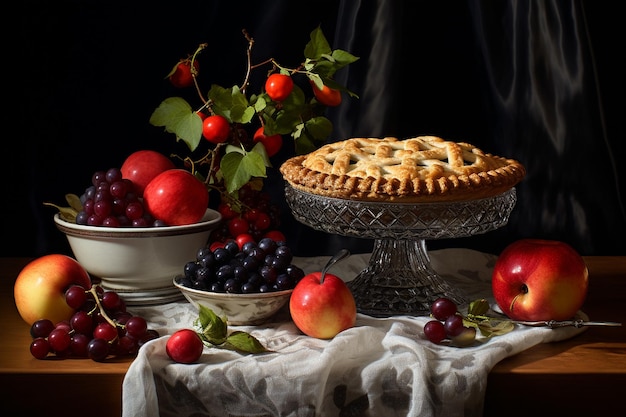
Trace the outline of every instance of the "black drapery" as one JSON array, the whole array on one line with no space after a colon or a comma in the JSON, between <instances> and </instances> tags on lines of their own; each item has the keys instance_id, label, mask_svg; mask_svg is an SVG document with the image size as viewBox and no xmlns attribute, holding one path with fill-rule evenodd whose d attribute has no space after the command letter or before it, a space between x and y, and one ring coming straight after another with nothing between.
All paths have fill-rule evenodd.
<instances>
[{"instance_id":1,"label":"black drapery","mask_svg":"<svg viewBox=\"0 0 626 417\"><path fill-rule=\"evenodd\" d=\"M623 188L624 168L619 166L618 142L623 140L616 131L609 132L605 123L603 91L621 86L603 85L595 61L593 39L600 29L590 32L585 1L507 2L488 3L477 1L430 4L416 3L403 8L393 1L370 3L345 1L340 8L335 42L337 47L359 52L368 65L351 68L341 74L348 86L361 94L360 100L350 101L332 113L338 137L435 134L458 140L465 140L493 153L519 159L526 167L529 174L517 188L518 202L507 226L501 230L470 238L428 243L431 247L466 246L497 253L508 243L523 237L537 237L567 241L582 253L626 253L622 237L626 229ZM611 41L623 45L623 38L618 37Z\"/></svg>"},{"instance_id":2,"label":"black drapery","mask_svg":"<svg viewBox=\"0 0 626 417\"><path fill-rule=\"evenodd\" d=\"M38 256L44 253L70 251L63 235L52 224L53 211L42 206L43 201L61 202L66 192L80 193L94 170L119 165L127 154L143 146L168 152L173 140L146 122L154 107L173 92L163 79L175 61L190 52L201 42L210 42L210 52L202 55L203 76L209 82L228 86L242 81L245 56L241 29L245 28L256 38L255 58L272 56L289 65L299 62L310 31L320 24L334 48L345 49L362 58L337 74L338 80L360 95L358 100L345 99L341 106L328 112L335 127L331 141L356 136L411 136L430 134L469 142L489 152L518 159L527 167L528 176L518 187L518 202L506 227L477 237L427 242L430 248L465 247L497 253L507 244L522 237L540 237L567 241L583 254L626 254L626 222L622 192L624 179L623 152L623 64L618 57L623 45L623 27L613 11L589 1L414 2L410 1L257 1L105 2L71 0L54 2L24 1L19 4L20 31L10 45L16 48L11 68L19 61L14 134L8 134L3 177L12 179L11 204L3 204L4 217L11 220L2 240L2 255ZM355 252L370 250L372 241L316 233L295 221L284 206L284 227L298 255L329 254L346 245ZM267 190L281 200L282 181L276 172L271 172ZM287 150L279 155L276 166L287 156Z\"/></svg>"}]
</instances>

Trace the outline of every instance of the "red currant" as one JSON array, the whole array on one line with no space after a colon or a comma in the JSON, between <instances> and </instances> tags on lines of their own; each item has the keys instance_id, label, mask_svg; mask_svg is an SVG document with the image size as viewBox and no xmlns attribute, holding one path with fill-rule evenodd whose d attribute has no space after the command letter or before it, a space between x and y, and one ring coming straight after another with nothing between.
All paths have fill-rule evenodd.
<instances>
[{"instance_id":1,"label":"red currant","mask_svg":"<svg viewBox=\"0 0 626 417\"><path fill-rule=\"evenodd\" d=\"M194 331L190 329L180 329L170 336L166 343L166 354L173 360L180 363L192 363L198 361L202 354L204 345L198 334Z\"/></svg>"},{"instance_id":2,"label":"red currant","mask_svg":"<svg viewBox=\"0 0 626 417\"><path fill-rule=\"evenodd\" d=\"M212 115L207 117L203 121L203 128L202 133L205 139L212 143L217 144L225 142L228 138L230 134L230 125L227 119L220 115Z\"/></svg>"},{"instance_id":3,"label":"red currant","mask_svg":"<svg viewBox=\"0 0 626 417\"><path fill-rule=\"evenodd\" d=\"M253 137L254 142L261 142L265 148L268 156L271 157L275 155L281 148L283 143L282 136L279 134L269 136L265 135L264 130L264 126L258 128Z\"/></svg>"},{"instance_id":4,"label":"red currant","mask_svg":"<svg viewBox=\"0 0 626 417\"><path fill-rule=\"evenodd\" d=\"M272 239L276 242L284 242L287 240L286 239L285 235L281 232L277 230L271 230L264 234L263 237Z\"/></svg>"},{"instance_id":5,"label":"red currant","mask_svg":"<svg viewBox=\"0 0 626 417\"><path fill-rule=\"evenodd\" d=\"M249 229L249 225L248 221L240 217L236 217L238 218L231 219L228 224L229 231L230 235L235 237L239 235L244 233L248 233Z\"/></svg>"},{"instance_id":6,"label":"red currant","mask_svg":"<svg viewBox=\"0 0 626 417\"><path fill-rule=\"evenodd\" d=\"M218 207L218 211L222 216L224 220L229 220L237 216L238 214L229 204L225 203L220 203Z\"/></svg>"},{"instance_id":7,"label":"red currant","mask_svg":"<svg viewBox=\"0 0 626 417\"><path fill-rule=\"evenodd\" d=\"M342 98L340 90L332 89L325 84L321 90L316 87L314 83L311 83L313 92L316 99L322 104L326 106L333 107L337 106L342 103Z\"/></svg>"},{"instance_id":8,"label":"red currant","mask_svg":"<svg viewBox=\"0 0 626 417\"><path fill-rule=\"evenodd\" d=\"M191 86L193 83L194 76L192 73L191 60L185 59L176 64L174 68L168 78L173 85L178 88L183 88ZM199 65L198 61L194 61L194 70L197 75L199 69Z\"/></svg>"},{"instance_id":9,"label":"red currant","mask_svg":"<svg viewBox=\"0 0 626 417\"><path fill-rule=\"evenodd\" d=\"M291 77L287 75L278 73L274 73L269 76L266 81L265 86L265 90L268 95L272 100L277 101L282 101L286 99L292 91L294 85L293 81Z\"/></svg>"},{"instance_id":10,"label":"red currant","mask_svg":"<svg viewBox=\"0 0 626 417\"><path fill-rule=\"evenodd\" d=\"M265 213L259 213L257 217L254 222L255 227L259 230L263 231L267 229L271 226L271 220L269 216Z\"/></svg>"},{"instance_id":11,"label":"red currant","mask_svg":"<svg viewBox=\"0 0 626 417\"><path fill-rule=\"evenodd\" d=\"M238 234L235 240L240 250L242 250L245 243L250 242L255 242L254 238L251 234L247 233Z\"/></svg>"}]
</instances>

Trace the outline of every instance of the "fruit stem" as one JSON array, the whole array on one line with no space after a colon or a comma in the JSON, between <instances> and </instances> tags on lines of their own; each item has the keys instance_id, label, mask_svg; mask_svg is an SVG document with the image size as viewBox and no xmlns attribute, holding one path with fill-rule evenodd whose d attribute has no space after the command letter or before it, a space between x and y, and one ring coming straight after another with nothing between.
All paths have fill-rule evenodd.
<instances>
[{"instance_id":1,"label":"fruit stem","mask_svg":"<svg viewBox=\"0 0 626 417\"><path fill-rule=\"evenodd\" d=\"M198 47L192 56L190 66L190 70L195 87L198 94L203 103L207 103L207 100L204 98L197 81L197 71L194 65L197 55L204 49L209 45L206 43L201 43Z\"/></svg>"},{"instance_id":2,"label":"fruit stem","mask_svg":"<svg viewBox=\"0 0 626 417\"><path fill-rule=\"evenodd\" d=\"M517 294L513 299L510 304L509 311L513 311L514 310L514 306L518 297L519 297L519 294Z\"/></svg>"},{"instance_id":3,"label":"fruit stem","mask_svg":"<svg viewBox=\"0 0 626 417\"><path fill-rule=\"evenodd\" d=\"M92 294L100 313L105 320L115 328L119 327L118 323L117 323L108 316L105 310L100 301L96 290L99 285L95 284L97 285L92 285L92 286L88 291Z\"/></svg>"},{"instance_id":4,"label":"fruit stem","mask_svg":"<svg viewBox=\"0 0 626 417\"><path fill-rule=\"evenodd\" d=\"M248 46L246 50L247 61L246 72L244 79L242 83L241 90L242 94L246 94L247 87L249 86L250 75L252 70L251 59L251 52L254 44L254 40L244 28L242 32L244 36L248 42Z\"/></svg>"},{"instance_id":5,"label":"fruit stem","mask_svg":"<svg viewBox=\"0 0 626 417\"><path fill-rule=\"evenodd\" d=\"M329 259L329 260L323 268L321 272L320 281L320 283L323 283L325 278L326 272L336 263L350 256L350 252L346 249L342 249L337 253Z\"/></svg>"}]
</instances>

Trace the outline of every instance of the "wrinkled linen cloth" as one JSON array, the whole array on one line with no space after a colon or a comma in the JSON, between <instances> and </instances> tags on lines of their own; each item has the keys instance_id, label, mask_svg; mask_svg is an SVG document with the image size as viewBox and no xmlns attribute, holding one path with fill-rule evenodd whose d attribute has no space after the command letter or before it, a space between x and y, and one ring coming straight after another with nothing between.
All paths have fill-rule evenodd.
<instances>
[{"instance_id":1,"label":"wrinkled linen cloth","mask_svg":"<svg viewBox=\"0 0 626 417\"><path fill-rule=\"evenodd\" d=\"M237 329L250 333L272 352L260 354L240 354L235 351L207 346L197 364L174 363L165 352L167 337L180 328L190 328L198 313L191 304L181 301L158 306L135 308L132 312L148 319L150 328L158 330L162 336L144 345L130 366L123 382L123 417L250 416L430 416L482 416L488 373L497 362L538 344L568 339L584 330L571 327L554 329L518 326L510 333L490 338L472 347L462 348L434 344L425 339L422 329L430 317L397 316L378 319L358 313L356 325L330 340L320 340L303 335L289 318L287 309L278 313L270 322L257 326L229 326L230 330ZM430 252L431 267L449 283L461 289L472 300L486 297L492 304L491 276L496 256L465 249L445 249ZM369 254L353 255L333 267L333 273L347 280L354 279L369 263ZM293 261L307 273L318 270L327 262L327 257L297 258Z\"/></svg>"}]
</instances>

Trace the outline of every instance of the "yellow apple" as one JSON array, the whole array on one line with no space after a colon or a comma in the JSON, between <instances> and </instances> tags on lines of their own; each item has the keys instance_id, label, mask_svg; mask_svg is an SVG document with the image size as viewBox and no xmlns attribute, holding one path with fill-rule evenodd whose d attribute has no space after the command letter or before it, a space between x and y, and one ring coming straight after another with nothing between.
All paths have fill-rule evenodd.
<instances>
[{"instance_id":1,"label":"yellow apple","mask_svg":"<svg viewBox=\"0 0 626 417\"><path fill-rule=\"evenodd\" d=\"M48 319L55 323L70 319L74 311L65 301L65 292L70 285L79 285L88 290L91 286L91 280L88 273L76 259L60 254L49 254L35 259L26 265L21 271L16 279L14 286L14 300L19 313L23 320L30 325L40 319Z\"/></svg>"}]
</instances>

